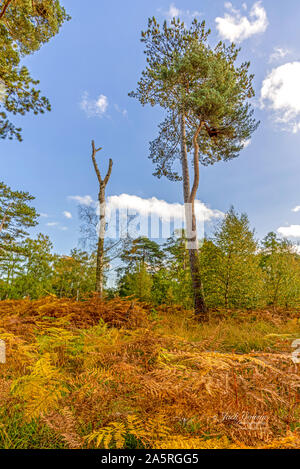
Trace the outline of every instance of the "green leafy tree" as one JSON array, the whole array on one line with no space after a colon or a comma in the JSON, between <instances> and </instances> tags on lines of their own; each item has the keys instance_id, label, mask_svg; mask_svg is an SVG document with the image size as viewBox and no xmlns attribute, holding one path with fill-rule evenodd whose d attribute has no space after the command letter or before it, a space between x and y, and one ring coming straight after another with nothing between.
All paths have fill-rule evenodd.
<instances>
[{"instance_id":1,"label":"green leafy tree","mask_svg":"<svg viewBox=\"0 0 300 469\"><path fill-rule=\"evenodd\" d=\"M140 237L135 239L127 238L124 242L123 248L120 257L123 265L117 269L118 277L118 291L121 296L128 296L132 295L144 301L149 301L154 299L152 296L153 279L162 266L164 256L158 244L146 237Z\"/></svg>"},{"instance_id":2,"label":"green leafy tree","mask_svg":"<svg viewBox=\"0 0 300 469\"><path fill-rule=\"evenodd\" d=\"M78 300L86 294L94 291L96 274L96 257L94 253L91 255L83 251L77 249L73 249L70 254L70 256L56 256L53 265L53 282L52 287L57 296L61 298L64 297L70 297L75 298Z\"/></svg>"},{"instance_id":3,"label":"green leafy tree","mask_svg":"<svg viewBox=\"0 0 300 469\"><path fill-rule=\"evenodd\" d=\"M263 272L264 284L264 297L267 304L275 306L277 305L286 306L297 304L300 296L300 265L299 256L295 251L293 244L287 240L278 238L275 232L270 232L264 239L262 243L260 264Z\"/></svg>"},{"instance_id":4,"label":"green leafy tree","mask_svg":"<svg viewBox=\"0 0 300 469\"><path fill-rule=\"evenodd\" d=\"M2 182L0 182L0 250L7 250L11 248L12 244L15 245L22 239L28 235L27 229L37 225L37 219L38 215L35 209L28 204L35 198L27 192L19 191L14 191Z\"/></svg>"},{"instance_id":5,"label":"green leafy tree","mask_svg":"<svg viewBox=\"0 0 300 469\"><path fill-rule=\"evenodd\" d=\"M189 259L188 252L186 247L187 243L187 239L184 230L180 230L167 240L163 248L163 251L165 255L165 267L164 271L166 280L161 279L163 276L163 272L159 272L154 278L154 282L158 283L159 278L164 286L164 296L161 295L161 302L166 302L165 297L170 302L177 304L180 304L189 309L192 308L192 302L193 294L191 280ZM157 290L162 290L161 285Z\"/></svg>"},{"instance_id":6,"label":"green leafy tree","mask_svg":"<svg viewBox=\"0 0 300 469\"><path fill-rule=\"evenodd\" d=\"M135 265L132 271L126 273L120 278L119 283L119 290L120 296L133 296L137 298L142 301L152 301L152 295L153 279L151 274L149 273L145 264L143 261L138 261Z\"/></svg>"},{"instance_id":7,"label":"green leafy tree","mask_svg":"<svg viewBox=\"0 0 300 469\"><path fill-rule=\"evenodd\" d=\"M219 247L210 239L204 239L200 254L200 265L206 300L208 307L213 308L224 306L224 300L225 296L224 291L224 265L225 259Z\"/></svg>"},{"instance_id":8,"label":"green leafy tree","mask_svg":"<svg viewBox=\"0 0 300 469\"><path fill-rule=\"evenodd\" d=\"M0 60L0 138L16 138L21 141L21 129L16 127L7 117L7 113L24 115L30 111L39 114L51 109L48 99L40 95L40 91L35 88L40 82L32 78L27 68L21 65L21 58L36 51L58 33L61 26L69 17L58 0L0 0L0 47L1 51Z\"/></svg>"},{"instance_id":9,"label":"green leafy tree","mask_svg":"<svg viewBox=\"0 0 300 469\"><path fill-rule=\"evenodd\" d=\"M22 252L20 262L22 265L22 273L17 276L13 284L13 296L17 298L27 296L31 298L38 298L52 293L52 265L53 259L52 250L53 246L48 236L39 233L36 239L26 238L22 244Z\"/></svg>"},{"instance_id":10,"label":"green leafy tree","mask_svg":"<svg viewBox=\"0 0 300 469\"><path fill-rule=\"evenodd\" d=\"M122 251L120 257L122 261L125 265L127 270L133 271L136 267L141 261L147 268L147 272L153 273L157 271L160 267L162 263L163 258L163 254L158 243L155 242L146 237L140 237L133 240L129 238L127 239Z\"/></svg>"},{"instance_id":11,"label":"green leafy tree","mask_svg":"<svg viewBox=\"0 0 300 469\"><path fill-rule=\"evenodd\" d=\"M23 264L23 256L22 258L23 250L21 245L12 243L5 249L0 249L0 299L15 298L19 296L16 293L14 288L16 279L23 275L24 271Z\"/></svg>"},{"instance_id":12,"label":"green leafy tree","mask_svg":"<svg viewBox=\"0 0 300 469\"><path fill-rule=\"evenodd\" d=\"M183 231L169 238L165 244L161 246L147 238L140 237L135 240L128 240L127 244L123 250L122 257L125 267L119 269L119 280L118 285L120 296L128 296L132 295L144 300L150 301L154 304L180 304L188 308L192 306L191 300L192 294L188 255L185 245L187 241Z\"/></svg>"},{"instance_id":13,"label":"green leafy tree","mask_svg":"<svg viewBox=\"0 0 300 469\"><path fill-rule=\"evenodd\" d=\"M152 281L151 302L156 305L164 304L168 304L168 305L172 304L181 303L180 301L177 301L176 294L175 289L176 291L175 285L174 278L169 269L163 267L157 272L152 277Z\"/></svg>"},{"instance_id":14,"label":"green leafy tree","mask_svg":"<svg viewBox=\"0 0 300 469\"><path fill-rule=\"evenodd\" d=\"M257 243L254 237L254 232L250 229L247 214L238 215L232 207L226 215L215 231L213 241L206 241L201 251L201 261L206 295L214 305L228 307L252 307L257 305L260 299L261 286L259 265L257 255Z\"/></svg>"},{"instance_id":15,"label":"green leafy tree","mask_svg":"<svg viewBox=\"0 0 300 469\"><path fill-rule=\"evenodd\" d=\"M244 63L238 68L235 64L239 51L233 44L227 48L221 41L213 50L206 41L210 32L205 30L205 22L199 23L195 18L189 30L180 20L173 19L169 27L165 21L162 28L153 17L149 19L147 31L143 32L141 40L145 45L145 52L147 59L147 65L138 84L137 91L129 94L139 99L144 106L147 102L153 106L157 104L167 110L167 118L160 126L159 136L150 146L150 156L156 164L155 176L168 176L171 180L183 179L184 200L186 207L186 224L189 247L190 268L193 286L195 312L201 320L208 320L207 311L204 299L198 253L195 210L194 204L199 184L199 163L210 164L220 160L229 160L237 156L257 126L252 116L253 112L250 108L248 101L254 94L252 83L253 75L248 75L249 63ZM181 177L173 168L173 163L177 158L181 162L182 172ZM193 181L191 185L188 153L192 156Z\"/></svg>"}]
</instances>

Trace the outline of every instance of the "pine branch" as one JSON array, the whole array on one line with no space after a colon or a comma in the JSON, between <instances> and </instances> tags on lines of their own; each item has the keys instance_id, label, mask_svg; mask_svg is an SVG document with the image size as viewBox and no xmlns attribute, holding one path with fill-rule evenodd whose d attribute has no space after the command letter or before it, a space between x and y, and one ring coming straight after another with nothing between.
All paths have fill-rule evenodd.
<instances>
[{"instance_id":1,"label":"pine branch","mask_svg":"<svg viewBox=\"0 0 300 469\"><path fill-rule=\"evenodd\" d=\"M13 0L8 0L4 5L2 10L0 14L0 20L1 20L3 16L4 16L9 5Z\"/></svg>"}]
</instances>

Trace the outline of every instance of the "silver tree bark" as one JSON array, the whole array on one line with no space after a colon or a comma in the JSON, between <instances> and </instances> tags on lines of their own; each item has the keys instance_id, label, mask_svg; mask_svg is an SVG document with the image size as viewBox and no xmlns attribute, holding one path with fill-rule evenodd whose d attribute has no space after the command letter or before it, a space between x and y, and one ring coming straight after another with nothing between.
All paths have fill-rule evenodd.
<instances>
[{"instance_id":1,"label":"silver tree bark","mask_svg":"<svg viewBox=\"0 0 300 469\"><path fill-rule=\"evenodd\" d=\"M113 162L111 158L109 161L109 167L106 175L103 180L96 160L96 155L102 148L96 148L93 140L92 142L92 158L93 164L98 181L99 185L98 201L99 203L99 223L98 240L97 247L96 270L96 277L95 290L101 299L103 295L104 266L104 249L105 229L106 223L105 208L106 210L105 192L107 184L111 175L112 168Z\"/></svg>"}]
</instances>

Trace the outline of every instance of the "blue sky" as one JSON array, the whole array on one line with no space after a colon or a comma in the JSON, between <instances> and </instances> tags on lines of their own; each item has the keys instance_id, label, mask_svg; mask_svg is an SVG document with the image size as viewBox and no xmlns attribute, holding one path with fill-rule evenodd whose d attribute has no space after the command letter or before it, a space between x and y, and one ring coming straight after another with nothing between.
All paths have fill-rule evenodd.
<instances>
[{"instance_id":1,"label":"blue sky","mask_svg":"<svg viewBox=\"0 0 300 469\"><path fill-rule=\"evenodd\" d=\"M36 197L35 206L39 212L48 215L40 218L38 230L50 236L58 253L67 252L78 244L79 224L76 201L69 196L97 196L97 181L90 161L90 144L92 137L103 149L99 156L100 167L106 170L109 156L114 162L112 176L107 189L107 196L135 195L139 206L152 197L170 203L182 203L181 183L172 183L165 179L158 180L152 176L153 167L148 157L148 143L156 136L158 124L164 115L159 109L141 106L138 102L128 97L128 92L134 89L145 64L140 31L146 28L147 18L154 15L161 21L177 14L188 23L194 15L204 20L212 30L210 41L213 46L219 39L234 40L242 47L241 60L251 60L251 70L255 75L255 116L262 122L249 144L242 152L239 158L228 163L218 163L212 167L202 168L198 197L211 211L212 220L216 210L224 212L233 204L237 210L247 212L259 238L274 229L296 241L300 236L300 191L299 186L300 164L300 32L299 27L300 1L277 2L273 0L224 2L220 0L175 1L155 0L149 2L138 0L106 2L97 0L82 1L76 0L62 0L73 19L62 28L58 36L25 61L34 77L40 79L40 90L51 100L52 112L42 116L25 116L13 120L23 127L24 142L1 141L2 179L14 189L27 190ZM159 212L160 204L153 199Z\"/></svg>"}]
</instances>

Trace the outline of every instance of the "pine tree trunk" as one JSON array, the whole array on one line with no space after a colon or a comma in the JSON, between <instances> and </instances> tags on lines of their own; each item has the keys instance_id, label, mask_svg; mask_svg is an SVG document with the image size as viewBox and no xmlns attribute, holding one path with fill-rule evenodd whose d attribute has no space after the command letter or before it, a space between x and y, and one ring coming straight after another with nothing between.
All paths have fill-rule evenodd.
<instances>
[{"instance_id":1,"label":"pine tree trunk","mask_svg":"<svg viewBox=\"0 0 300 469\"><path fill-rule=\"evenodd\" d=\"M199 261L199 254L197 233L195 211L194 203L196 194L199 184L199 148L197 142L198 133L201 129L201 127L197 130L196 138L194 138L194 182L192 192L190 192L190 184L186 140L186 131L184 114L181 117L181 157L183 181L183 188L185 207L185 214L187 234L189 249L189 258L192 281L195 314L200 321L203 322L208 320L208 312L205 304L203 286L201 276Z\"/></svg>"},{"instance_id":2,"label":"pine tree trunk","mask_svg":"<svg viewBox=\"0 0 300 469\"><path fill-rule=\"evenodd\" d=\"M185 118L183 114L180 119L181 119L180 123L181 133L181 158L182 170L183 182L183 186L184 204L188 203L190 194L190 179L189 174L188 159L187 150L186 139L186 135Z\"/></svg>"},{"instance_id":3,"label":"pine tree trunk","mask_svg":"<svg viewBox=\"0 0 300 469\"><path fill-rule=\"evenodd\" d=\"M194 296L194 308L196 316L199 321L204 322L208 321L208 312L205 304L203 288L200 271L199 264L199 252L195 250L189 250L190 267L191 271L192 281Z\"/></svg>"},{"instance_id":4,"label":"pine tree trunk","mask_svg":"<svg viewBox=\"0 0 300 469\"><path fill-rule=\"evenodd\" d=\"M190 268L191 272L192 282L194 298L194 306L195 314L198 320L202 322L208 321L208 311L205 303L203 285L201 277L199 257L199 253L197 233L196 220L194 205L194 201L192 201L191 237L189 243L193 245L189 251ZM189 224L191 222L188 220Z\"/></svg>"}]
</instances>

